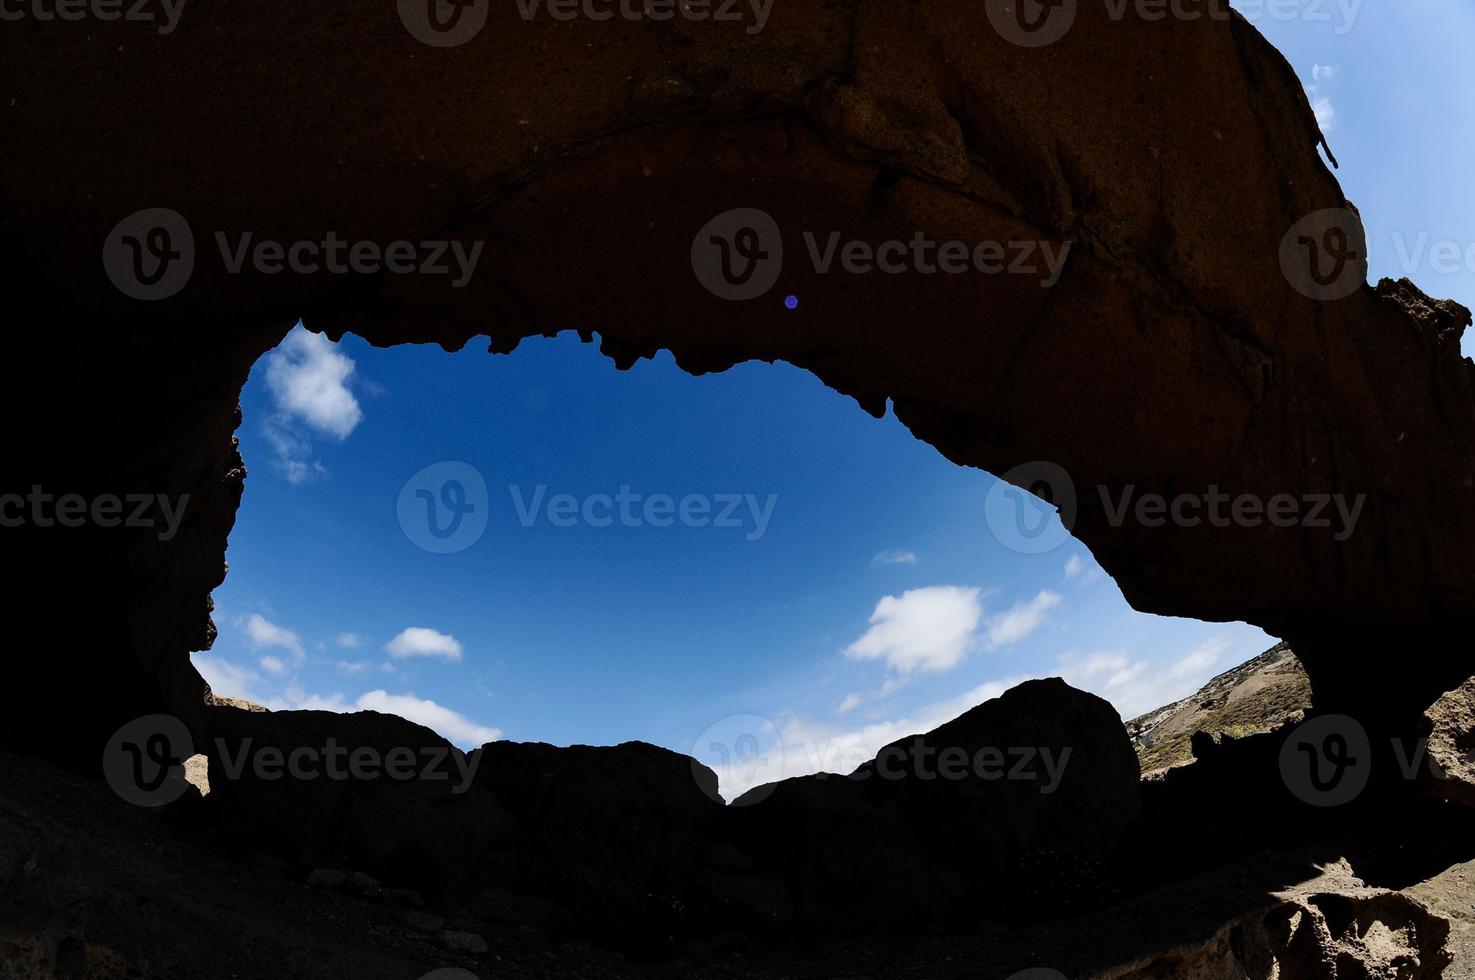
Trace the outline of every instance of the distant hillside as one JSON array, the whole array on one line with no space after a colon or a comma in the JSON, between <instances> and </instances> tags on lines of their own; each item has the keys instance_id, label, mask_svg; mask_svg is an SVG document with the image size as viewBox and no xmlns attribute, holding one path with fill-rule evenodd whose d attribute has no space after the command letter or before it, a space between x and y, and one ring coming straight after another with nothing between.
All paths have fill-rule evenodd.
<instances>
[{"instance_id":1,"label":"distant hillside","mask_svg":"<svg viewBox=\"0 0 1475 980\"><path fill-rule=\"evenodd\" d=\"M1188 697L1127 722L1127 728L1138 754L1144 778L1193 761L1189 742L1196 731L1239 737L1272 730L1291 718L1299 718L1310 705L1311 693L1308 677L1287 644L1281 643L1255 658L1212 679L1201 690Z\"/></svg>"}]
</instances>

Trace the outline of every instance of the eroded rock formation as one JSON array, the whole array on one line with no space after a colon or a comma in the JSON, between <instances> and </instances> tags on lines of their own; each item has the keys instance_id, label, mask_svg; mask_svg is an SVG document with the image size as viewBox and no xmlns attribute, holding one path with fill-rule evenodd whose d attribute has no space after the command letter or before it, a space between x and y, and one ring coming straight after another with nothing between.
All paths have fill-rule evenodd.
<instances>
[{"instance_id":1,"label":"eroded rock formation","mask_svg":"<svg viewBox=\"0 0 1475 980\"><path fill-rule=\"evenodd\" d=\"M526 18L498 3L477 38L452 49L420 44L388 3L284 10L251 1L192 9L167 36L122 21L14 25L0 70L13 137L0 146L0 255L8 272L13 344L0 385L14 429L4 488L190 495L185 524L168 542L145 530L7 528L5 560L19 575L5 599L15 622L69 623L66 648L3 693L3 740L39 749L60 733L91 748L124 718L168 707L201 732L200 683L185 654L210 642L209 602L244 477L230 437L247 368L299 318L335 336L351 329L379 344L432 340L453 348L484 332L503 353L527 336L571 327L593 334L620 366L665 347L695 373L754 358L791 360L878 414L890 402L907 426L954 461L1003 473L1035 459L1060 464L1077 488L1076 531L1141 610L1255 622L1293 640L1324 703L1410 718L1473 669L1467 633L1475 607L1475 401L1458 341L1470 315L1401 281L1319 301L1290 286L1280 247L1300 219L1331 209L1361 255L1361 225L1320 156L1314 115L1290 66L1238 15L1146 21L1082 3L1071 31L1048 48L1011 45L974 1L779 3L760 32L743 23ZM1034 276L820 273L803 234L865 240L1036 241L1070 253L1053 289ZM1356 530L1116 524L1102 502L1131 486L1142 492L1367 496ZM245 233L251 242L485 242L475 276L279 274L252 260L232 269ZM692 238L717 212L760 207L777 221L788 256L772 295L745 303L715 298L691 274ZM194 273L176 295L146 303L115 289L100 258L111 229L147 207L177 211L194 235ZM1407 649L1398 672L1367 677L1395 637Z\"/></svg>"},{"instance_id":2,"label":"eroded rock formation","mask_svg":"<svg viewBox=\"0 0 1475 980\"><path fill-rule=\"evenodd\" d=\"M1147 962L1107 970L1098 975L1098 980L1288 980L1299 978L1326 980L1365 980L1370 977L1397 980L1440 980L1451 961L1445 946L1450 924L1416 900L1400 893L1361 888L1351 883L1344 891L1308 894L1229 924L1204 945L1161 953Z\"/></svg>"}]
</instances>

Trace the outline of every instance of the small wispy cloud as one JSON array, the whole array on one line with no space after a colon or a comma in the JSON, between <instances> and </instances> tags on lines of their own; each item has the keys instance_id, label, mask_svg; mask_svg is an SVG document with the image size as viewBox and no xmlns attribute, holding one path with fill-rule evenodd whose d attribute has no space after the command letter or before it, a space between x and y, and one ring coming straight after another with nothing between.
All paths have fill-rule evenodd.
<instances>
[{"instance_id":1,"label":"small wispy cloud","mask_svg":"<svg viewBox=\"0 0 1475 980\"><path fill-rule=\"evenodd\" d=\"M1336 128L1337 112L1330 98L1325 91L1327 85L1338 77L1339 70L1336 66L1315 64L1312 69L1312 81L1306 88L1317 122L1323 133L1330 133Z\"/></svg>"},{"instance_id":2,"label":"small wispy cloud","mask_svg":"<svg viewBox=\"0 0 1475 980\"><path fill-rule=\"evenodd\" d=\"M888 550L877 553L870 562L873 567L892 565L917 565L918 561L916 554L908 550Z\"/></svg>"},{"instance_id":3,"label":"small wispy cloud","mask_svg":"<svg viewBox=\"0 0 1475 980\"><path fill-rule=\"evenodd\" d=\"M259 614L253 613L245 619L243 626L245 635L252 647L258 649L280 649L289 653L293 662L300 663L305 659L305 650L298 634L267 619Z\"/></svg>"},{"instance_id":4,"label":"small wispy cloud","mask_svg":"<svg viewBox=\"0 0 1475 980\"><path fill-rule=\"evenodd\" d=\"M1049 613L1064 601L1060 594L1047 590L1042 590L1032 599L1018 603L1003 613L989 618L986 630L986 641L991 650L1017 643L1031 634L1045 622Z\"/></svg>"}]
</instances>

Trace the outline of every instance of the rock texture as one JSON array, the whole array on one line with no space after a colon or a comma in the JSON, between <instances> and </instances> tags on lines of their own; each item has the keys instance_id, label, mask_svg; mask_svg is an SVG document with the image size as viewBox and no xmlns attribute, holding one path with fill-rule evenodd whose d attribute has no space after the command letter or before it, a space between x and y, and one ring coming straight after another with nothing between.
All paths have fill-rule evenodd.
<instances>
[{"instance_id":1,"label":"rock texture","mask_svg":"<svg viewBox=\"0 0 1475 980\"><path fill-rule=\"evenodd\" d=\"M1452 959L1445 947L1450 924L1414 899L1396 892L1358 889L1351 893L1310 894L1229 924L1205 944L1164 953L1146 962L1097 973L1096 980L1283 980L1288 977L1324 980L1441 980Z\"/></svg>"},{"instance_id":2,"label":"rock texture","mask_svg":"<svg viewBox=\"0 0 1475 980\"><path fill-rule=\"evenodd\" d=\"M7 528L8 619L69 625L69 655L29 665L33 677L0 693L0 741L40 751L63 733L90 750L127 717L169 708L203 734L199 681L185 654L210 642L209 602L245 476L230 438L249 365L298 319L335 337L350 329L380 344L433 341L454 349L485 333L498 353L542 332L579 328L623 367L664 347L693 373L782 357L879 414L886 406L949 459L1034 483L1017 465L1044 459L1065 467L1077 488L1076 531L1140 610L1258 623L1292 641L1323 701L1409 718L1473 669L1467 635L1475 610L1475 398L1458 342L1469 312L1394 281L1321 302L1290 287L1279 246L1302 217L1340 211L1354 251L1364 246L1359 220L1316 150L1321 138L1300 83L1282 57L1240 16L1111 20L1104 5L1081 3L1071 32L1049 48L1019 48L1002 37L976 1L779 3L762 31L727 22L555 19L496 3L476 40L452 49L420 44L389 4L292 8L250 0L190 9L169 35L122 20L16 24L0 73L12 138L0 148L0 258L7 273L12 350L0 368L0 403L21 425L8 449L5 489L190 494L185 524L168 542L145 530ZM1053 289L1028 276L822 274L807 260L803 232L868 240L1033 240L1073 249ZM1097 485L1109 491L1367 496L1356 532L1341 541L1333 529L1114 524ZM458 289L451 276L301 274L230 268L216 236L235 246L248 231L254 241L485 241L476 276ZM691 273L692 238L716 213L739 206L765 209L782 228L789 258L772 295L748 304L714 298ZM193 277L174 297L145 303L112 287L99 256L117 222L145 208L172 208L188 221L196 244ZM1409 653L1392 678L1365 679L1396 638ZM803 296L792 313L776 297Z\"/></svg>"},{"instance_id":3,"label":"rock texture","mask_svg":"<svg viewBox=\"0 0 1475 980\"><path fill-rule=\"evenodd\" d=\"M1475 809L1475 676L1459 687L1443 695L1425 711L1428 764L1426 768L1434 793L1441 798Z\"/></svg>"},{"instance_id":4,"label":"rock texture","mask_svg":"<svg viewBox=\"0 0 1475 980\"><path fill-rule=\"evenodd\" d=\"M897 937L875 931L768 947L737 943L687 943L663 962L639 962L589 946L454 913L405 908L369 891L309 884L296 870L257 856L235 854L187 821L126 805L98 782L0 751L0 975L8 980L201 978L358 977L368 980L402 980L451 966L501 980L635 977L661 980L803 980L840 977L1009 977L1026 969L1050 968L1068 977L1180 977L1183 964L1198 964L1214 980L1261 936L1277 954L1282 978L1423 978L1440 959L1441 918L1460 921L1465 956L1475 935L1473 863L1447 869L1399 893L1364 886L1348 873L1316 874L1306 851L1270 852L1139 895L1124 904L1059 921L1029 920L1008 925L976 923L961 933ZM1387 825L1364 825L1363 844L1383 847ZM1302 913L1289 944L1286 910ZM1266 975L1246 970L1232 980Z\"/></svg>"}]
</instances>

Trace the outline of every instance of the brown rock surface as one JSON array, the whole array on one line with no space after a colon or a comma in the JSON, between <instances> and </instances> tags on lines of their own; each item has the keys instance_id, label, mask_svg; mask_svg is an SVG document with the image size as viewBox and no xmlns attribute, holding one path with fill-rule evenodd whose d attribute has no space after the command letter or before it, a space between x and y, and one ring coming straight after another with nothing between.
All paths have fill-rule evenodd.
<instances>
[{"instance_id":1,"label":"brown rock surface","mask_svg":"<svg viewBox=\"0 0 1475 980\"><path fill-rule=\"evenodd\" d=\"M1428 771L1432 778L1434 791L1443 798L1475 809L1475 676L1459 687L1441 696L1425 713L1427 732Z\"/></svg>"},{"instance_id":2,"label":"brown rock surface","mask_svg":"<svg viewBox=\"0 0 1475 980\"><path fill-rule=\"evenodd\" d=\"M1411 895L1363 886L1344 864L1330 869L1314 883L1293 890L1282 903L1229 922L1206 943L1187 946L1094 974L1093 980L1369 980L1441 980L1452 961L1447 945L1451 923Z\"/></svg>"},{"instance_id":3,"label":"brown rock surface","mask_svg":"<svg viewBox=\"0 0 1475 980\"><path fill-rule=\"evenodd\" d=\"M68 622L73 656L28 665L33 679L0 693L0 741L39 750L59 731L92 748L128 717L170 709L201 734L200 681L185 655L210 643L209 602L245 477L231 440L238 393L252 363L297 320L335 336L351 329L379 344L432 340L453 348L489 332L493 351L511 351L523 337L571 327L593 334L619 366L666 347L693 373L755 359L788 359L878 414L889 401L911 430L956 462L1004 473L1035 459L1061 464L1079 489L1076 531L1140 610L1258 623L1294 642L1323 701L1409 717L1472 670L1468 631L1475 606L1475 396L1458 342L1469 313L1394 282L1321 303L1289 287L1279 246L1296 221L1326 209L1345 212L1358 248L1361 227L1316 148L1320 137L1301 85L1282 57L1240 17L1111 21L1102 5L1082 4L1072 31L1047 49L1013 47L975 2L779 4L761 34L741 24L528 18L499 3L476 41L449 50L419 44L388 3L294 8L246 0L191 9L169 36L122 21L17 25L0 68L10 138L0 148L0 238L14 348L0 369L6 417L27 418L7 450L11 486L89 493L143 490L191 497L181 532L166 542L147 532L7 530L5 561L21 571L4 601L12 621ZM1023 276L822 275L806 263L803 230L866 239L1038 240L1073 250L1054 289ZM231 273L216 242L248 232L258 241L418 241L432 236L487 242L478 275L462 289L434 276ZM1096 485L1110 491L1368 496L1356 533L1339 542L1331 529L1117 525L1108 519ZM774 295L801 294L802 310L715 299L690 274L692 236L717 212L762 207L780 224L791 256ZM174 209L192 226L198 259L188 285L170 299L143 303L112 288L100 260L103 241L123 217L154 206ZM1396 639L1408 650L1396 674L1367 679Z\"/></svg>"}]
</instances>

